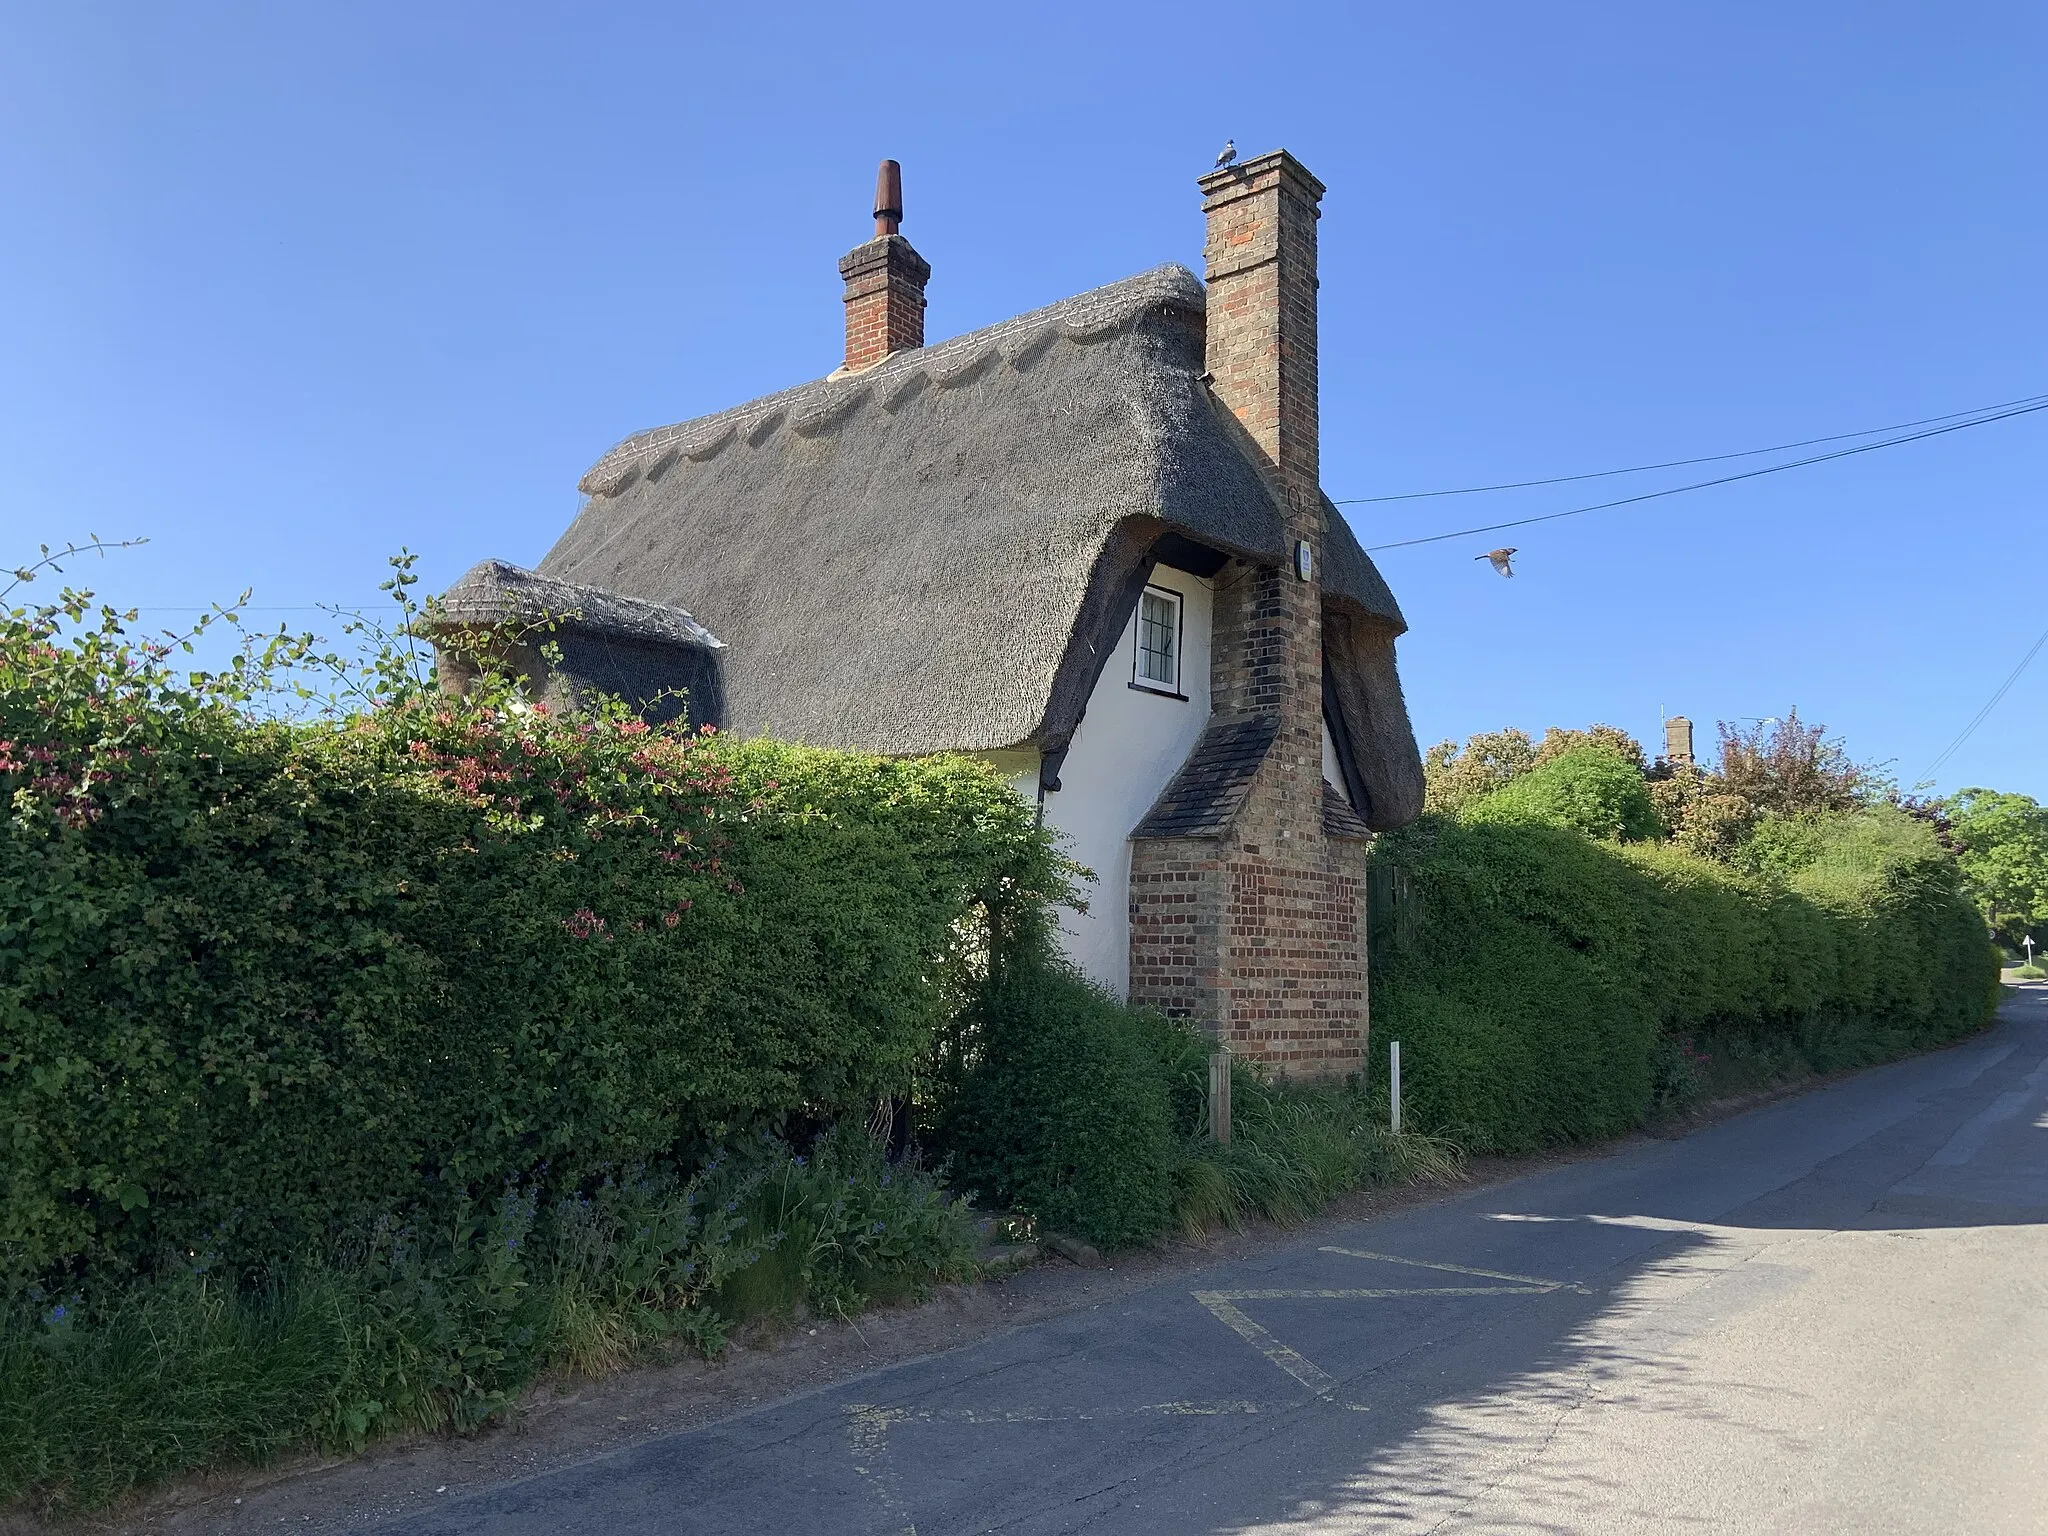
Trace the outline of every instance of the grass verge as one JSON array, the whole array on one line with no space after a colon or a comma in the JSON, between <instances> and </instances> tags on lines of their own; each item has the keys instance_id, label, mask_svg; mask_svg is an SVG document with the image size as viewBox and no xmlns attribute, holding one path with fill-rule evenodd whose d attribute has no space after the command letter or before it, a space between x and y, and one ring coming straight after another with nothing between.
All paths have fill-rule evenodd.
<instances>
[{"instance_id":1,"label":"grass verge","mask_svg":"<svg viewBox=\"0 0 2048 1536\"><path fill-rule=\"evenodd\" d=\"M244 1278L215 1274L199 1255L141 1285L19 1298L0 1315L0 1503L58 1515L99 1509L132 1490L195 1471L264 1463L305 1448L346 1453L395 1434L470 1429L512 1404L538 1378L605 1372L690 1351L715 1356L735 1326L811 1313L850 1317L875 1300L912 1298L972 1272L969 1217L926 1172L890 1165L863 1135L829 1134L805 1156L772 1139L727 1152L689 1179L642 1168L544 1208L516 1188L438 1233L385 1224L323 1259Z\"/></svg>"},{"instance_id":2,"label":"grass verge","mask_svg":"<svg viewBox=\"0 0 2048 1536\"><path fill-rule=\"evenodd\" d=\"M1232 1141L1222 1145L1201 1134L1186 1137L1172 1166L1172 1208L1176 1227L1191 1237L1220 1226L1239 1227L1253 1214L1284 1223L1308 1219L1338 1195L1367 1186L1454 1180L1462 1175L1463 1153L1444 1137L1392 1132L1357 1085L1305 1086L1283 1084L1240 1066L1232 1074Z\"/></svg>"}]
</instances>

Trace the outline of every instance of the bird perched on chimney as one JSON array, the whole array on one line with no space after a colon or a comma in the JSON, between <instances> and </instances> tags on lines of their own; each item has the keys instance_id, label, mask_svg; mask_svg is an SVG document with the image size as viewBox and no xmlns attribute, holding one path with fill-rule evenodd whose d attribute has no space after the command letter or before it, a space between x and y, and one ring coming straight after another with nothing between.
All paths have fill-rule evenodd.
<instances>
[{"instance_id":1,"label":"bird perched on chimney","mask_svg":"<svg viewBox=\"0 0 2048 1536\"><path fill-rule=\"evenodd\" d=\"M1491 562L1493 568L1503 576L1511 579L1514 574L1511 563L1513 556L1518 552L1515 548L1505 547L1495 549L1473 558Z\"/></svg>"},{"instance_id":2,"label":"bird perched on chimney","mask_svg":"<svg viewBox=\"0 0 2048 1536\"><path fill-rule=\"evenodd\" d=\"M1235 160L1237 153L1234 143L1234 139L1227 139L1215 162L1215 168L1221 168L1227 166Z\"/></svg>"}]
</instances>

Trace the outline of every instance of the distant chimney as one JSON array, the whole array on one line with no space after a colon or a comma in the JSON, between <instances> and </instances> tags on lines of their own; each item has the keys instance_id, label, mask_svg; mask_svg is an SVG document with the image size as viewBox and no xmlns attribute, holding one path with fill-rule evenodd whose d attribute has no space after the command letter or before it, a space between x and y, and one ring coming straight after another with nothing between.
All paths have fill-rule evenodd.
<instances>
[{"instance_id":1,"label":"distant chimney","mask_svg":"<svg viewBox=\"0 0 2048 1536\"><path fill-rule=\"evenodd\" d=\"M843 256L838 266L845 281L846 344L843 372L852 373L869 368L893 352L924 346L925 289L931 268L898 231L903 215L900 164L884 159L879 168L874 211L876 237Z\"/></svg>"},{"instance_id":2,"label":"distant chimney","mask_svg":"<svg viewBox=\"0 0 2048 1536\"><path fill-rule=\"evenodd\" d=\"M1672 764L1691 764L1694 760L1693 725L1687 717L1678 716L1667 719L1664 726L1665 738L1665 759Z\"/></svg>"}]
</instances>

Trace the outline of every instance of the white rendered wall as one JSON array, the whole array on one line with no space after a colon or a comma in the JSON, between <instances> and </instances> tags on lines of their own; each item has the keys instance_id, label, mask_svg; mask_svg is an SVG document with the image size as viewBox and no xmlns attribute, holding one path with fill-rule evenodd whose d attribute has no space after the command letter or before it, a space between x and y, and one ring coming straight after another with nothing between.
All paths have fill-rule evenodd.
<instances>
[{"instance_id":1,"label":"white rendered wall","mask_svg":"<svg viewBox=\"0 0 2048 1536\"><path fill-rule=\"evenodd\" d=\"M1326 717L1322 727L1322 772L1325 781L1347 805L1351 804L1351 798L1336 752L1335 743Z\"/></svg>"},{"instance_id":2,"label":"white rendered wall","mask_svg":"<svg viewBox=\"0 0 2048 1536\"><path fill-rule=\"evenodd\" d=\"M1149 584L1182 594L1181 700L1133 687L1136 639L1135 612L1093 692L1060 772L1062 790L1045 795L1045 821L1063 834L1064 852L1096 873L1086 892L1089 911L1062 913L1062 948L1087 974L1122 997L1128 994L1129 947L1128 928L1129 835L1188 757L1210 715L1210 645L1213 590L1204 578L1163 566L1155 569ZM1021 793L1037 797L1036 768L1015 780Z\"/></svg>"}]
</instances>

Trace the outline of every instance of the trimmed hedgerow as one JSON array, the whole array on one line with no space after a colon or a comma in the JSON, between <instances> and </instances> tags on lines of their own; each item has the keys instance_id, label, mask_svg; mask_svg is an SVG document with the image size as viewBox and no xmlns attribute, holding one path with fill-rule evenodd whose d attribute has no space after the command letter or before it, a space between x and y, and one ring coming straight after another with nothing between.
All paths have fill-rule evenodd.
<instances>
[{"instance_id":1,"label":"trimmed hedgerow","mask_svg":"<svg viewBox=\"0 0 2048 1536\"><path fill-rule=\"evenodd\" d=\"M1633 1127L1691 1070L1691 1041L1734 1039L1755 1050L1780 1041L1812 1068L1851 1066L1950 1041L1988 1023L1997 989L1996 959L1947 859L1924 822L1880 808L1818 820L1805 830L1798 859L1769 872L1746 873L1667 845L1599 842L1562 827L1484 817L1432 818L1381 841L1373 856L1398 868L1422 913L1407 942L1384 947L1374 976L1373 1015L1378 1038L1402 1040L1406 1113L1477 1148L1506 1150L1612 1135Z\"/></svg>"},{"instance_id":2,"label":"trimmed hedgerow","mask_svg":"<svg viewBox=\"0 0 2048 1536\"><path fill-rule=\"evenodd\" d=\"M1363 1083L1282 1083L1255 1065L1233 1061L1233 1139L1223 1146L1208 1138L1208 1096L1213 1039L1193 1025L1125 1004L1064 965L1030 959L1008 968L962 1021L961 1046L973 1064L942 1093L937 1137L952 1154L954 1181L1033 1214L1048 1228L1116 1249L1155 1239L1173 1227L1193 1235L1257 1215L1290 1222L1307 1217L1340 1193L1374 1182L1456 1176L1458 1153L1441 1139L1390 1133L1383 1105L1369 1100Z\"/></svg>"},{"instance_id":3,"label":"trimmed hedgerow","mask_svg":"<svg viewBox=\"0 0 2048 1536\"><path fill-rule=\"evenodd\" d=\"M955 1182L1034 1214L1045 1226L1112 1248L1156 1237L1169 1223L1177 1142L1173 1098L1176 1074L1167 1061L1178 1041L1165 1021L1126 1006L1059 962L1031 955L1004 971L962 1019L961 1029L972 1064L946 1095L938 1138L953 1153Z\"/></svg>"},{"instance_id":4,"label":"trimmed hedgerow","mask_svg":"<svg viewBox=\"0 0 2048 1536\"><path fill-rule=\"evenodd\" d=\"M218 678L190 685L106 620L65 638L66 613L15 613L0 640L0 1069L0 1278L8 1287L147 1273L198 1253L244 1270L329 1245L365 1222L413 1211L437 1220L513 1177L551 1199L628 1165L659 1158L687 1168L723 1137L796 1110L826 1120L906 1089L988 938L988 910L1040 905L1059 891L1058 863L1026 806L992 770L963 759L896 760L652 729L620 713L558 719L502 690L455 701L413 688L339 721L260 720Z\"/></svg>"}]
</instances>

